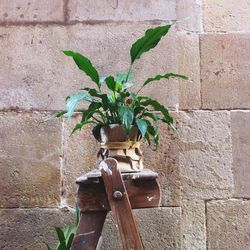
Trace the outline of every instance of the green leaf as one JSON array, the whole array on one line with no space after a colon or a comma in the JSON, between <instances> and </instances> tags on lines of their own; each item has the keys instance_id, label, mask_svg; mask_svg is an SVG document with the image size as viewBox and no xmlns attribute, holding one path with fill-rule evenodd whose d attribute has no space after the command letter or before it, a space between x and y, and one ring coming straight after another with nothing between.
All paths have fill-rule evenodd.
<instances>
[{"instance_id":1,"label":"green leaf","mask_svg":"<svg viewBox=\"0 0 250 250\"><path fill-rule=\"evenodd\" d=\"M70 118L71 118L72 115L77 107L79 102L84 100L87 101L92 102L93 100L91 96L86 91L82 91L73 95L69 97L66 104L67 112L67 117Z\"/></svg>"},{"instance_id":2,"label":"green leaf","mask_svg":"<svg viewBox=\"0 0 250 250\"><path fill-rule=\"evenodd\" d=\"M116 91L117 91L121 90L122 86L123 85L119 82L116 82L113 76L110 76L105 79L105 80L107 87L111 90L115 92Z\"/></svg>"},{"instance_id":3,"label":"green leaf","mask_svg":"<svg viewBox=\"0 0 250 250\"><path fill-rule=\"evenodd\" d=\"M73 58L79 69L83 71L97 84L98 88L101 86L99 76L97 71L94 67L91 62L88 58L84 56L79 53L72 51L63 51L64 54Z\"/></svg>"},{"instance_id":4,"label":"green leaf","mask_svg":"<svg viewBox=\"0 0 250 250\"><path fill-rule=\"evenodd\" d=\"M87 91L92 97L99 97L100 98L102 94L101 93L101 92L95 89L91 88L84 88L83 90Z\"/></svg>"},{"instance_id":5,"label":"green leaf","mask_svg":"<svg viewBox=\"0 0 250 250\"><path fill-rule=\"evenodd\" d=\"M152 119L153 121L157 121L160 120L159 116L156 114L148 112L144 112L142 115L142 117L148 117Z\"/></svg>"},{"instance_id":6,"label":"green leaf","mask_svg":"<svg viewBox=\"0 0 250 250\"><path fill-rule=\"evenodd\" d=\"M126 80L132 82L133 82L134 75L133 72L129 71L131 72L124 71L126 72L118 72L116 75L115 80L123 84L124 82L125 84Z\"/></svg>"},{"instance_id":7,"label":"green leaf","mask_svg":"<svg viewBox=\"0 0 250 250\"><path fill-rule=\"evenodd\" d=\"M68 112L66 111L61 111L63 112L59 112L55 114L53 114L53 115L48 117L43 120L43 122L45 122L53 120L62 116Z\"/></svg>"},{"instance_id":8,"label":"green leaf","mask_svg":"<svg viewBox=\"0 0 250 250\"><path fill-rule=\"evenodd\" d=\"M116 99L115 100L115 96L113 92L112 93L108 93L107 95L108 99L111 103L114 103Z\"/></svg>"},{"instance_id":9,"label":"green leaf","mask_svg":"<svg viewBox=\"0 0 250 250\"><path fill-rule=\"evenodd\" d=\"M92 102L89 106L87 110L82 111L82 117L81 122L87 121L88 120L95 114L99 114L103 115L99 110L100 106L101 108L101 103L97 102Z\"/></svg>"},{"instance_id":10,"label":"green leaf","mask_svg":"<svg viewBox=\"0 0 250 250\"><path fill-rule=\"evenodd\" d=\"M152 78L148 78L144 83L143 86L144 86L153 81L157 81L164 78L165 79L173 78L176 77L180 78L184 80L188 80L190 79L186 76L172 73L168 73L163 75L158 75Z\"/></svg>"},{"instance_id":11,"label":"green leaf","mask_svg":"<svg viewBox=\"0 0 250 250\"><path fill-rule=\"evenodd\" d=\"M65 238L67 237L67 234L69 230L70 226L71 225L67 225L63 231Z\"/></svg>"},{"instance_id":12,"label":"green leaf","mask_svg":"<svg viewBox=\"0 0 250 250\"><path fill-rule=\"evenodd\" d=\"M154 140L156 145L158 145L159 138L158 133L158 128L157 126L153 126L147 119L146 121L148 126L147 133L152 136Z\"/></svg>"},{"instance_id":13,"label":"green leaf","mask_svg":"<svg viewBox=\"0 0 250 250\"><path fill-rule=\"evenodd\" d=\"M72 243L75 235L76 234L73 233L69 234L69 235L67 239L66 246L67 250L70 250Z\"/></svg>"},{"instance_id":14,"label":"green leaf","mask_svg":"<svg viewBox=\"0 0 250 250\"><path fill-rule=\"evenodd\" d=\"M139 97L137 98L141 101L141 105L147 106L151 106L153 107L155 111L160 111L162 114L164 118L169 125L173 123L173 119L170 115L168 111L165 107L155 100L152 99L148 97ZM144 100L146 101L143 101Z\"/></svg>"},{"instance_id":15,"label":"green leaf","mask_svg":"<svg viewBox=\"0 0 250 250\"><path fill-rule=\"evenodd\" d=\"M136 41L132 46L130 51L131 61L131 65L137 59L139 59L143 53L148 51L153 48L156 47L159 42L163 36L165 36L168 32L172 25L170 24L168 24L164 26L160 26L153 28L149 29L146 31L144 36Z\"/></svg>"},{"instance_id":16,"label":"green leaf","mask_svg":"<svg viewBox=\"0 0 250 250\"><path fill-rule=\"evenodd\" d=\"M92 132L92 133L96 140L100 142L101 141L100 134L100 130L103 125L104 124L97 124L97 125L93 127Z\"/></svg>"},{"instance_id":17,"label":"green leaf","mask_svg":"<svg viewBox=\"0 0 250 250\"><path fill-rule=\"evenodd\" d=\"M137 126L141 133L143 137L144 137L147 131L147 122L145 120L141 119L136 119L136 122Z\"/></svg>"},{"instance_id":18,"label":"green leaf","mask_svg":"<svg viewBox=\"0 0 250 250\"><path fill-rule=\"evenodd\" d=\"M58 250L65 250L66 248L66 241L63 230L61 228L57 227L55 227L58 237L60 243L58 247Z\"/></svg>"},{"instance_id":19,"label":"green leaf","mask_svg":"<svg viewBox=\"0 0 250 250\"><path fill-rule=\"evenodd\" d=\"M75 211L76 217L76 223L78 226L78 224L80 220L81 212L77 204L76 205Z\"/></svg>"},{"instance_id":20,"label":"green leaf","mask_svg":"<svg viewBox=\"0 0 250 250\"><path fill-rule=\"evenodd\" d=\"M85 121L78 123L74 128L71 133L71 135L77 131L77 130L81 130L81 129L84 125L91 124L96 124L96 122L92 121Z\"/></svg>"},{"instance_id":21,"label":"green leaf","mask_svg":"<svg viewBox=\"0 0 250 250\"><path fill-rule=\"evenodd\" d=\"M124 128L127 132L131 129L134 118L134 113L132 109L130 107L126 106L121 106L119 110L119 115L122 122L122 124Z\"/></svg>"}]
</instances>

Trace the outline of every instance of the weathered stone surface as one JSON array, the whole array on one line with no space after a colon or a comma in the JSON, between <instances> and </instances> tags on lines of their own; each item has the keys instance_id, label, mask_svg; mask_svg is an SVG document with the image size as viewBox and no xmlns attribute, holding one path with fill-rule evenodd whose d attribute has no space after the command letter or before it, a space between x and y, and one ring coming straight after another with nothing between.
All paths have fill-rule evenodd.
<instances>
[{"instance_id":1,"label":"weathered stone surface","mask_svg":"<svg viewBox=\"0 0 250 250\"><path fill-rule=\"evenodd\" d=\"M96 163L96 156L99 149L96 141L92 134L91 130L91 126L83 127L82 130L77 132L71 136L70 135L72 130L77 123L77 121L79 122L80 117L76 117L76 118L70 121L65 119L63 133L63 138L64 140L63 144L64 148L63 150L64 154L63 163L63 181L64 185L63 190L63 196L68 205L74 207L76 202L75 194L76 194L77 185L75 184L76 178L93 169L97 168Z\"/></svg>"},{"instance_id":2,"label":"weathered stone surface","mask_svg":"<svg viewBox=\"0 0 250 250\"><path fill-rule=\"evenodd\" d=\"M72 59L65 56L60 49L70 49L78 51L89 57L100 73L103 76L127 70L130 62L129 50L133 42L143 35L144 32L150 25L142 23L115 24L86 25L81 24L64 27L58 26L42 27L38 26L16 27L13 26L0 28L0 45L2 49L0 53L0 63L2 66L0 69L0 82L2 86L0 93L0 108L5 108L16 107L28 109L56 110L63 109L65 105L65 97L83 87L90 86L94 86L88 77L77 69ZM141 60L135 63L133 70L136 75L136 80L140 86L148 77L169 72L178 73L179 67L190 69L185 71L187 75L194 76L194 70L180 61L178 54L185 53L187 57L186 62L198 60L195 53L193 59L189 58L192 54L179 50L176 40L177 34L172 30L160 43L158 47L142 56ZM178 95L179 91L178 80L174 79L164 80L147 86L142 93L157 99L174 110L178 105L179 101ZM186 39L190 47L194 46L198 49L195 42L190 42L190 38ZM199 83L195 84L193 91L196 93L199 92ZM156 88L162 90L156 92ZM184 50L189 47L184 46ZM190 109L191 104L188 103ZM187 38L182 37L182 40Z\"/></svg>"},{"instance_id":3,"label":"weathered stone surface","mask_svg":"<svg viewBox=\"0 0 250 250\"><path fill-rule=\"evenodd\" d=\"M0 249L24 249L31 250L38 249L36 250L42 249L43 250L47 248L45 243L48 243L52 249L55 249L57 239L55 230L55 226L59 226L64 228L68 223L74 223L73 218L73 214L70 212L65 210L51 209L45 209L0 209Z\"/></svg>"},{"instance_id":4,"label":"weathered stone surface","mask_svg":"<svg viewBox=\"0 0 250 250\"><path fill-rule=\"evenodd\" d=\"M164 20L172 20L176 19L175 12L176 4L174 0L163 0L149 1L145 0L139 1L128 0L124 1L110 0L108 1L96 0L93 5L93 1L89 0L82 1L80 0L69 0L68 6L69 8L69 14L70 20L76 20L80 21L87 20L127 20L132 21L153 20L157 19Z\"/></svg>"},{"instance_id":5,"label":"weathered stone surface","mask_svg":"<svg viewBox=\"0 0 250 250\"><path fill-rule=\"evenodd\" d=\"M61 49L67 49L66 42L68 38L65 27L57 26L51 26L46 28L41 26L31 26L21 27L12 26L0 28L0 41L1 53L0 62L1 66L0 71L0 83L2 87L0 91L0 108L18 107L24 109L32 109L55 110L63 109L65 106L65 97L80 88L83 78L81 73L76 68L71 59L63 55Z\"/></svg>"},{"instance_id":6,"label":"weathered stone surface","mask_svg":"<svg viewBox=\"0 0 250 250\"><path fill-rule=\"evenodd\" d=\"M180 112L179 123L181 134L181 152L179 156L179 163L183 198L192 199L196 200L201 199L226 198L232 196L233 190L232 160L231 132L230 129L230 112L222 111L215 112L199 111L194 112Z\"/></svg>"},{"instance_id":7,"label":"weathered stone surface","mask_svg":"<svg viewBox=\"0 0 250 250\"><path fill-rule=\"evenodd\" d=\"M250 73L249 68L250 54L245 52L250 50L250 34L207 34L205 35L201 35L201 67L202 89L202 107L210 109L222 109L245 108L250 108L250 84L249 86Z\"/></svg>"},{"instance_id":8,"label":"weathered stone surface","mask_svg":"<svg viewBox=\"0 0 250 250\"><path fill-rule=\"evenodd\" d=\"M203 23L205 31L250 31L250 25L249 21L250 15L250 1L246 0L237 1L237 6L235 0L226 0L228 1L220 0L204 0L203 3Z\"/></svg>"},{"instance_id":9,"label":"weathered stone surface","mask_svg":"<svg viewBox=\"0 0 250 250\"><path fill-rule=\"evenodd\" d=\"M179 58L178 67L178 72L185 75L189 77L190 81L186 81L180 80L179 83L179 109L199 109L201 106L201 98L200 91L201 87L200 80L200 64L199 41L199 34L194 34L178 33L177 42L177 48L179 52L178 54Z\"/></svg>"},{"instance_id":10,"label":"weathered stone surface","mask_svg":"<svg viewBox=\"0 0 250 250\"><path fill-rule=\"evenodd\" d=\"M181 187L180 178L178 156L180 151L179 144L179 140L167 126L166 124L162 124L159 128L159 145L157 148L153 145L149 147L146 142L142 144L142 149L144 157L144 167L153 170L159 174L159 181L162 191L162 198L161 202L163 206L180 206L180 198L181 192L180 185Z\"/></svg>"},{"instance_id":11,"label":"weathered stone surface","mask_svg":"<svg viewBox=\"0 0 250 250\"><path fill-rule=\"evenodd\" d=\"M250 201L234 200L229 200L225 201L212 201L207 203L207 249L211 250L216 249L224 250L233 249L242 249L246 250L250 248L250 238L249 234L250 228Z\"/></svg>"},{"instance_id":12,"label":"weathered stone surface","mask_svg":"<svg viewBox=\"0 0 250 250\"><path fill-rule=\"evenodd\" d=\"M172 250L181 249L181 209L177 207L173 208L169 207L169 208L142 209L137 210L133 210L135 217L139 227L142 240L144 244L145 250L158 249L166 249ZM117 229L111 216L109 213L107 220L104 225L103 234L103 243L101 249L106 250L104 249L115 250L122 249L122 247L119 235Z\"/></svg>"},{"instance_id":13,"label":"weathered stone surface","mask_svg":"<svg viewBox=\"0 0 250 250\"><path fill-rule=\"evenodd\" d=\"M180 29L184 29L190 31L195 31L202 32L203 29L202 24L202 1L200 0L177 0L177 6L176 11L177 19L181 20L186 18L188 19L178 25Z\"/></svg>"},{"instance_id":14,"label":"weathered stone surface","mask_svg":"<svg viewBox=\"0 0 250 250\"><path fill-rule=\"evenodd\" d=\"M232 111L231 114L232 131L233 153L233 170L234 174L235 194L236 197L243 197L250 198L250 131L249 127L250 121L250 111Z\"/></svg>"},{"instance_id":15,"label":"weathered stone surface","mask_svg":"<svg viewBox=\"0 0 250 250\"><path fill-rule=\"evenodd\" d=\"M1 0L0 5L0 22L6 23L11 22L11 23L18 22L30 22L53 21L64 21L63 0L45 0L41 1L37 0L24 0L20 1L12 0Z\"/></svg>"},{"instance_id":16,"label":"weathered stone surface","mask_svg":"<svg viewBox=\"0 0 250 250\"><path fill-rule=\"evenodd\" d=\"M60 164L61 142L61 126L60 122L52 122L49 124L39 124L46 115L23 113L7 112L5 113L0 113L0 174L1 178L0 187L0 207L32 207L36 206L43 207L51 207L58 206L60 199Z\"/></svg>"},{"instance_id":17,"label":"weathered stone surface","mask_svg":"<svg viewBox=\"0 0 250 250\"><path fill-rule=\"evenodd\" d=\"M192 201L183 200L182 203L182 238L183 236L182 243L182 249L185 250L205 250L206 248L206 224L205 205L204 201L196 201L192 200Z\"/></svg>"}]
</instances>

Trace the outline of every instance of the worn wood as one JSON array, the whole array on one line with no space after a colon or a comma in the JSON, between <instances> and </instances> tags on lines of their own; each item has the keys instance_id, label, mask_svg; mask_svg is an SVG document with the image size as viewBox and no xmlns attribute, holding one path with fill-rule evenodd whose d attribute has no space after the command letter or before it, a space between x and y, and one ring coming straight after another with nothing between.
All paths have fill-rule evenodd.
<instances>
[{"instance_id":1,"label":"worn wood","mask_svg":"<svg viewBox=\"0 0 250 250\"><path fill-rule=\"evenodd\" d=\"M132 179L134 180L139 179L155 179L159 176L158 175L157 173L152 171L153 170L145 169L139 172L133 172L121 173L123 180ZM77 184L85 184L98 182L98 179L102 177L101 172L100 170L93 170L77 178L76 183Z\"/></svg>"},{"instance_id":2,"label":"worn wood","mask_svg":"<svg viewBox=\"0 0 250 250\"><path fill-rule=\"evenodd\" d=\"M141 208L145 208L158 207L160 203L160 189L157 180L153 179L148 180L142 179L130 180L125 180L124 182L129 198L131 205L132 209ZM99 183L84 184L80 184L78 188L77 197L78 204L82 212L87 211L100 211L105 210L109 211L110 209L109 203L106 194L105 188L102 180L100 180Z\"/></svg>"},{"instance_id":3,"label":"worn wood","mask_svg":"<svg viewBox=\"0 0 250 250\"><path fill-rule=\"evenodd\" d=\"M107 213L106 211L101 211L97 212L85 212L81 214L80 219L77 230L76 235L72 244L71 250L95 250L99 244L102 230L103 226Z\"/></svg>"},{"instance_id":4,"label":"worn wood","mask_svg":"<svg viewBox=\"0 0 250 250\"><path fill-rule=\"evenodd\" d=\"M102 169L101 171L109 203L114 216L118 226L123 245L124 250L143 250L143 247L136 223L133 216L130 203L129 198L124 185L122 177L117 167L117 161L111 158L108 158L100 165ZM115 199L113 195L115 191L120 191L122 194L122 198Z\"/></svg>"}]
</instances>

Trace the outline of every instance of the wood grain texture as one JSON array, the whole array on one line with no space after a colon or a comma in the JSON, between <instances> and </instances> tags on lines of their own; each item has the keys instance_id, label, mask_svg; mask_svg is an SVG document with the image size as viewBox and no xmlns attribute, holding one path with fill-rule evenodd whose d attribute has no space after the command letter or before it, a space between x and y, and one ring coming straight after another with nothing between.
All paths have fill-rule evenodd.
<instances>
[{"instance_id":1,"label":"wood grain texture","mask_svg":"<svg viewBox=\"0 0 250 250\"><path fill-rule=\"evenodd\" d=\"M104 161L107 165L109 169L102 169L102 175L105 186L106 191L112 212L118 225L119 230L123 245L124 250L143 250L143 246L138 230L136 223L133 216L132 211L127 192L120 173L117 167L117 161L113 159L109 158ZM113 194L115 191L119 191L123 194L121 199L114 199Z\"/></svg>"}]
</instances>

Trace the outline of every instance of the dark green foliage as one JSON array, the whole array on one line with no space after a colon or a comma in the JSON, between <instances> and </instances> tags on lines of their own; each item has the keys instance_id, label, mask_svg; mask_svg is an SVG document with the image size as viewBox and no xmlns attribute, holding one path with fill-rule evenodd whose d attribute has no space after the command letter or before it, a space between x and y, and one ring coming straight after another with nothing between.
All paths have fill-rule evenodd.
<instances>
[{"instance_id":1,"label":"dark green foliage","mask_svg":"<svg viewBox=\"0 0 250 250\"><path fill-rule=\"evenodd\" d=\"M164 26L159 26L155 28L148 29L145 33L145 35L134 43L130 51L131 61L131 65L137 59L139 59L143 53L148 51L153 48L156 47L159 42L163 36L165 36L168 32L172 25L170 24L168 24Z\"/></svg>"},{"instance_id":2,"label":"dark green foliage","mask_svg":"<svg viewBox=\"0 0 250 250\"><path fill-rule=\"evenodd\" d=\"M167 109L157 101L147 97L138 95L143 88L149 84L162 79L167 79L175 77L184 80L188 80L187 76L173 73L166 73L149 78L144 82L136 93L127 90L135 84L131 70L134 61L140 58L142 54L154 48L168 32L173 24L167 24L153 28L147 30L142 38L138 39L132 46L130 51L131 63L128 72L119 72L116 76L100 77L97 71L88 58L78 53L71 51L64 51L64 54L73 58L78 67L88 75L97 86L97 88L83 88L80 92L66 98L66 111L58 113L47 119L50 120L61 116L66 113L69 119L75 112L82 114L82 120L74 128L72 132L73 133L88 124L93 124L93 134L96 139L100 140L99 135L100 129L103 125L110 124L121 124L126 132L129 132L133 126L137 126L142 136L150 143L152 139L158 145L158 128L157 123L162 122L167 124L173 129L175 129L174 122ZM82 102L89 103L87 110L77 110L78 104Z\"/></svg>"},{"instance_id":3,"label":"dark green foliage","mask_svg":"<svg viewBox=\"0 0 250 250\"><path fill-rule=\"evenodd\" d=\"M76 206L76 221L75 223L71 228L68 224L64 229L57 227L55 227L56 233L57 233L58 241L57 245L55 249L58 250L70 250L76 232L80 217L80 212L78 206ZM46 242L47 250L52 250L52 249Z\"/></svg>"}]
</instances>

